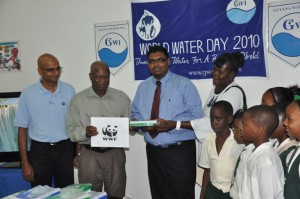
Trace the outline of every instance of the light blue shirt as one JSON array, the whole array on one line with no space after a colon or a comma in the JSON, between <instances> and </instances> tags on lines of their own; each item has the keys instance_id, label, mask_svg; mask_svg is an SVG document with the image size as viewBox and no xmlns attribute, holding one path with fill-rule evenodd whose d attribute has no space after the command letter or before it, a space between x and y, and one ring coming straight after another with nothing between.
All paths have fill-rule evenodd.
<instances>
[{"instance_id":1,"label":"light blue shirt","mask_svg":"<svg viewBox=\"0 0 300 199\"><path fill-rule=\"evenodd\" d=\"M56 142L67 139L68 135L66 125L67 115L68 109L71 99L75 94L74 88L69 84L59 81L58 80L58 85L54 93L52 93L44 88L41 83L40 79L38 82L30 86L24 90L21 94L14 122L15 126L24 128L28 128L28 133L30 138L37 141L44 142Z\"/></svg>"},{"instance_id":2,"label":"light blue shirt","mask_svg":"<svg viewBox=\"0 0 300 199\"><path fill-rule=\"evenodd\" d=\"M187 121L203 117L201 98L194 84L189 79L168 71L165 77L161 79L161 92L159 112L159 117L166 120ZM137 90L131 109L131 116L133 120L142 121L149 120L151 113L153 98L157 80L151 76L140 84ZM148 132L144 132L145 139L147 143L158 146L162 146L182 141L195 139L195 133L191 130L185 129L175 130L176 129L163 133L159 133L159 135L153 139Z\"/></svg>"}]
</instances>

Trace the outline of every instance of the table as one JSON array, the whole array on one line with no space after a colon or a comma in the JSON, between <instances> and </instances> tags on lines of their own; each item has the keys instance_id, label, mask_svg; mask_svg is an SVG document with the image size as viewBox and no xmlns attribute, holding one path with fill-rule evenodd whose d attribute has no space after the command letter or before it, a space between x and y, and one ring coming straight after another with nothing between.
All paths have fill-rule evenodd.
<instances>
[{"instance_id":1,"label":"table","mask_svg":"<svg viewBox=\"0 0 300 199\"><path fill-rule=\"evenodd\" d=\"M31 184L23 179L22 172L23 171L19 168L0 168L0 198L4 197L11 194L18 192L22 190L27 190L31 188Z\"/></svg>"},{"instance_id":2,"label":"table","mask_svg":"<svg viewBox=\"0 0 300 199\"><path fill-rule=\"evenodd\" d=\"M31 184L23 179L22 172L21 168L0 168L0 198L13 194L20 191L25 190L31 189ZM106 199L120 199L122 198L111 197L111 196Z\"/></svg>"}]
</instances>

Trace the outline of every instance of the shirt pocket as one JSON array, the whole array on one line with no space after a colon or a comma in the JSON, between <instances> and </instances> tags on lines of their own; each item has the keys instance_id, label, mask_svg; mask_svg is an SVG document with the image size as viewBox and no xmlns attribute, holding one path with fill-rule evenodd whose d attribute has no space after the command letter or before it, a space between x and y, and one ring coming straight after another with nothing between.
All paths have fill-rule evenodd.
<instances>
[{"instance_id":1,"label":"shirt pocket","mask_svg":"<svg viewBox=\"0 0 300 199\"><path fill-rule=\"evenodd\" d=\"M161 99L163 103L160 104L162 105L166 105L166 110L171 111L173 112L175 116L179 113L181 113L185 111L184 101L183 101L181 93L180 93L177 91L165 96L165 99Z\"/></svg>"}]
</instances>

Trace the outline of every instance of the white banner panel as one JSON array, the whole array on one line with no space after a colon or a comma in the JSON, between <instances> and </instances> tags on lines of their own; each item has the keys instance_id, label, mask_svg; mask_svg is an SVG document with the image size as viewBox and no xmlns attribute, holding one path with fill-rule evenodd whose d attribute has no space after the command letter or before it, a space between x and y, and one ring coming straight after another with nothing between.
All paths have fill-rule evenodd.
<instances>
[{"instance_id":1,"label":"white banner panel","mask_svg":"<svg viewBox=\"0 0 300 199\"><path fill-rule=\"evenodd\" d=\"M299 66L300 62L300 0L283 0L285 1L280 1L272 3L269 3L268 10L268 41L269 46L268 50L273 54L282 60L294 67Z\"/></svg>"},{"instance_id":2,"label":"white banner panel","mask_svg":"<svg viewBox=\"0 0 300 199\"><path fill-rule=\"evenodd\" d=\"M117 22L98 23L94 25L95 33L95 43L97 60L105 62L110 68L110 72L114 75L124 66L130 61L129 46L130 46L129 39L129 34L128 21L119 21Z\"/></svg>"}]
</instances>

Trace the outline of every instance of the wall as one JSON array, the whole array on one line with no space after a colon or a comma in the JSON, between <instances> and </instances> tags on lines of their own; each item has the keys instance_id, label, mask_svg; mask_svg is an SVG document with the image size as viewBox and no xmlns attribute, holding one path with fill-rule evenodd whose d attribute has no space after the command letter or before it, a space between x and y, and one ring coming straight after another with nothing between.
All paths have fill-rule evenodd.
<instances>
[{"instance_id":1,"label":"wall","mask_svg":"<svg viewBox=\"0 0 300 199\"><path fill-rule=\"evenodd\" d=\"M0 73L0 92L20 91L29 85L37 81L38 77L36 62L38 56L43 53L47 52L52 53L57 56L63 69L62 80L71 83L77 91L82 90L90 85L88 74L90 65L96 58L93 24L97 23L124 20L128 20L131 27L131 13L130 0L88 0L84 1L76 0L28 0L24 1L18 0L0 0L0 42L15 40L20 40L21 59L23 68L22 72L6 72ZM244 89L248 98L248 106L260 103L260 99L263 92L270 87L279 86L289 86L295 84L300 84L299 74L299 68L294 68L272 55L268 53L267 58L269 70L269 78L237 78L236 80ZM147 175L145 144L142 135L135 135L130 137L130 148L127 152L127 194L131 196L135 199L151 199ZM111 86L122 90L128 94L131 99L133 98L137 87L140 82L134 80L133 62L131 61L114 76L111 77ZM212 86L211 80L199 80L194 82L203 100L207 97Z\"/></svg>"}]
</instances>

